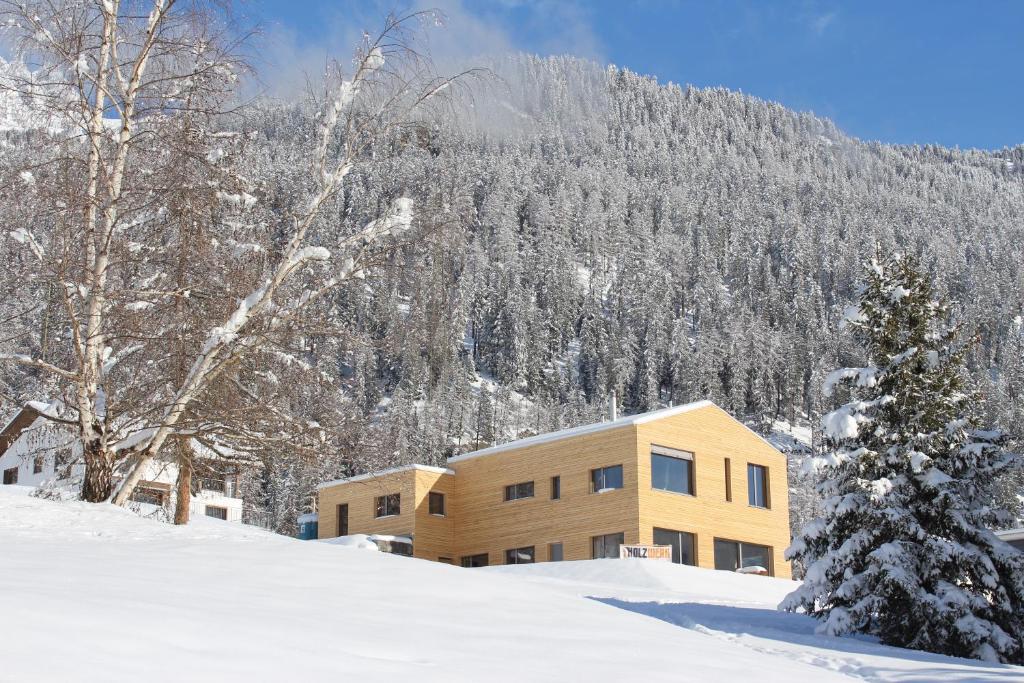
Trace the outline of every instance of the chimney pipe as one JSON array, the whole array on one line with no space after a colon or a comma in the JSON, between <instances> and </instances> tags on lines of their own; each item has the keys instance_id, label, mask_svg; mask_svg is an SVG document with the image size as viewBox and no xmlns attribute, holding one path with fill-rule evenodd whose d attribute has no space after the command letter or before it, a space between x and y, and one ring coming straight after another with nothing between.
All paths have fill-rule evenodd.
<instances>
[{"instance_id":1,"label":"chimney pipe","mask_svg":"<svg viewBox=\"0 0 1024 683\"><path fill-rule=\"evenodd\" d=\"M615 421L617 418L617 396L615 391L613 390L609 397L609 416L611 421Z\"/></svg>"}]
</instances>

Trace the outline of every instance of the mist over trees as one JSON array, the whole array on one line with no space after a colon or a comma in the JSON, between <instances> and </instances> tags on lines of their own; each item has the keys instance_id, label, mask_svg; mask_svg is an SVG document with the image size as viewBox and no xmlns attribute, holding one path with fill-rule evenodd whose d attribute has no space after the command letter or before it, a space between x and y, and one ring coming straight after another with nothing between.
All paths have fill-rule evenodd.
<instances>
[{"instance_id":1,"label":"mist over trees","mask_svg":"<svg viewBox=\"0 0 1024 683\"><path fill-rule=\"evenodd\" d=\"M628 71L569 58L519 56L492 63L494 76L443 112L388 131L367 150L316 223L315 239L349 234L378 217L401 195L414 199L423 228L318 301L313 311L323 326L307 323L280 349L283 368L302 368L302 381L260 381L258 402L313 430L301 448L276 438L249 447L260 459L246 482L251 518L288 531L319 481L371 468L411 462L440 463L449 455L498 441L600 419L608 393L615 390L627 413L708 398L765 434L777 420L814 426L835 405L820 389L829 369L866 364L862 351L837 324L855 297L861 262L877 248L916 256L938 296L958 305L953 315L978 342L964 362L984 394L984 418L1014 435L1024 434L1024 274L1024 147L995 152L893 146L850 139L825 120L723 89L695 89L662 84ZM219 123L246 142L230 150L254 204L242 220L269 226L286 214L301 180L295 160L308 145L320 109L313 103L259 101L241 116ZM30 160L27 142L44 140L47 132L12 128L3 134L0 182L13 201L5 204L0 249L6 262L21 265L33 257L15 231L39 213L19 174ZM11 267L7 269L0 320L14 316L31 328L35 352L71 343L60 303L23 287ZM56 387L42 372L4 367L0 379L6 413L20 400L55 395ZM231 264L265 257L208 233L211 263ZM269 231L264 247L281 247Z\"/></svg>"}]
</instances>

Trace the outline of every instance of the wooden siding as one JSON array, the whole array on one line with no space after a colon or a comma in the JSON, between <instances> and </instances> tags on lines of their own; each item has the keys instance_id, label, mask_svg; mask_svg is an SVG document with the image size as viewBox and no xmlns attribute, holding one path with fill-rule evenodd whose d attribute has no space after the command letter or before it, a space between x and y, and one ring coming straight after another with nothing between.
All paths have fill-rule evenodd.
<instances>
[{"instance_id":1,"label":"wooden siding","mask_svg":"<svg viewBox=\"0 0 1024 683\"><path fill-rule=\"evenodd\" d=\"M790 540L786 457L714 405L693 411L636 425L638 457L640 543L653 543L653 529L657 527L696 534L697 566L714 568L714 539L719 538L771 546L774 576L791 578L791 568L782 555ZM689 451L694 454L695 496L652 489L650 449L653 445ZM748 504L747 463L768 467L770 509L753 507ZM732 501L726 501L725 458L730 458Z\"/></svg>"},{"instance_id":2,"label":"wooden siding","mask_svg":"<svg viewBox=\"0 0 1024 683\"><path fill-rule=\"evenodd\" d=\"M674 415L472 457L450 463L455 475L412 469L354 482L341 483L320 490L320 538L337 536L337 504L349 503L349 533L413 535L415 557L434 560L448 556L457 564L463 556L488 553L490 564L503 564L507 549L534 546L536 561L549 560L549 544L562 543L564 560L590 559L592 536L622 532L626 544L652 544L654 527L694 533L698 567L714 568L714 538L771 546L773 575L790 578L791 570L782 553L789 543L788 489L785 456L713 404ZM695 496L652 490L650 452L652 445L693 452ZM770 509L754 508L747 503L747 463L768 467ZM599 494L590 492L591 471L596 468L622 464L624 488ZM374 519L374 498L391 493L401 493L401 516ZM533 480L534 498L504 501L505 486ZM429 513L429 491L444 493L447 513L442 518ZM726 501L725 458L731 459L732 502ZM551 477L561 478L561 499L551 500Z\"/></svg>"},{"instance_id":3,"label":"wooden siding","mask_svg":"<svg viewBox=\"0 0 1024 683\"><path fill-rule=\"evenodd\" d=\"M452 475L413 469L409 469L359 481L339 483L319 491L319 511L318 538L330 538L338 536L337 509L340 504L349 504L349 533L402 535L413 537L414 557L436 560L440 557L454 557L452 547L454 499L454 483ZM377 497L394 493L400 493L400 515L381 518L375 518L375 503ZM445 494L446 516L440 517L429 514L429 491Z\"/></svg>"},{"instance_id":4,"label":"wooden siding","mask_svg":"<svg viewBox=\"0 0 1024 683\"><path fill-rule=\"evenodd\" d=\"M349 533L404 535L412 535L414 531L416 470L406 470L366 480L342 483L319 490L318 538L332 538L338 536L337 506L347 502ZM375 518L375 501L376 497L395 493L401 494L399 515L380 518Z\"/></svg>"},{"instance_id":5,"label":"wooden siding","mask_svg":"<svg viewBox=\"0 0 1024 683\"><path fill-rule=\"evenodd\" d=\"M638 543L636 441L634 427L627 425L620 428L490 454L451 463L456 484L455 545L457 557L487 553L491 564L503 564L505 550L534 545L536 561L548 561L549 543L562 543L564 560L590 559L592 536L623 532L627 543ZM591 469L615 465L623 465L624 488L599 494L590 492ZM504 486L534 480L534 498L504 501ZM551 479L554 475L561 477L561 499L551 500Z\"/></svg>"},{"instance_id":6,"label":"wooden siding","mask_svg":"<svg viewBox=\"0 0 1024 683\"><path fill-rule=\"evenodd\" d=\"M414 557L438 561L440 557L451 558L456 564L459 559L455 556L453 539L454 527L453 520L456 513L455 479L452 475L425 471L415 470L415 498L416 502L414 536ZM429 492L442 493L445 497L445 517L430 514L429 507Z\"/></svg>"}]
</instances>

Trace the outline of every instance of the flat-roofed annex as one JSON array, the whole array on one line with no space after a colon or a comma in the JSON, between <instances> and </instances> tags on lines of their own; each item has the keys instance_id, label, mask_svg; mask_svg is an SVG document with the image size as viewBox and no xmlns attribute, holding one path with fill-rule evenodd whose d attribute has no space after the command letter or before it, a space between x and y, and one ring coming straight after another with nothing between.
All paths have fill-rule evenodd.
<instances>
[{"instance_id":1,"label":"flat-roofed annex","mask_svg":"<svg viewBox=\"0 0 1024 683\"><path fill-rule=\"evenodd\" d=\"M417 464L411 464L363 474L345 478L338 479L318 484L316 489L321 490L341 484L367 481L387 475L416 470L438 474L445 474L454 475L456 471L449 469L440 467Z\"/></svg>"}]
</instances>

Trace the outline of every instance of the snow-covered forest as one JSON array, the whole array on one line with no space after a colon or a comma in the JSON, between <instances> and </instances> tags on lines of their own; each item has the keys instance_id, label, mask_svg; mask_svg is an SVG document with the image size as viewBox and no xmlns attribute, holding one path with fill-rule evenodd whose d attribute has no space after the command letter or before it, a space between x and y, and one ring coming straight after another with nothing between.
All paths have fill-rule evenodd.
<instances>
[{"instance_id":1,"label":"snow-covered forest","mask_svg":"<svg viewBox=\"0 0 1024 683\"><path fill-rule=\"evenodd\" d=\"M543 58L523 55L493 62L451 91L443 106L422 109L401 126L382 127L310 225L310 249L329 248L387 214L397 198L411 198L417 208L414 230L371 254L364 264L271 339L201 398L219 418L205 436L226 451L247 453L249 519L288 532L319 481L363 470L411 462L438 464L454 453L525 435L601 419L612 390L628 413L707 397L766 435L781 423L816 429L821 415L836 407L821 385L830 369L864 364L860 349L838 323L855 298L863 261L877 249L913 253L956 317L979 341L966 361L986 400L983 412L991 425L1024 435L1024 147L995 152L893 146L851 139L826 120L727 90L685 88L569 57ZM165 207L159 191L140 184L133 215L150 231L122 254L116 331L110 342L110 405L129 402L135 387L183 370L172 348L160 359L135 351L140 338L181 338L202 347L203 321L229 315L290 236L282 230L309 188L302 161L314 154L325 107L315 99L282 102L264 98L178 131L181 141L202 137L203 157L183 143L181 157L148 169L144 155L129 163L128 175L191 186L189 198ZM63 157L54 121L34 112L28 97L3 93L0 155L2 288L0 350L59 364L72 353L72 332L58 278L33 278L39 248L53 248L66 227L46 199L78 171L52 162ZM68 397L58 378L38 366L0 365L3 416L28 399ZM193 228L173 233L150 227L162 220ZM297 300L312 280L298 278L288 290ZM8 77L24 67L6 64ZM314 270L319 252L307 252Z\"/></svg>"}]
</instances>

